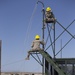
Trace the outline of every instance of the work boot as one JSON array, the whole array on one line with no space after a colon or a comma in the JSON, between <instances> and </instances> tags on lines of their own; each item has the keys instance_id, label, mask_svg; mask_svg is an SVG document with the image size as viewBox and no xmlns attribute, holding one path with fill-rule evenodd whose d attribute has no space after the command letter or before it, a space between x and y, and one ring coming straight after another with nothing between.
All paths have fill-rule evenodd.
<instances>
[{"instance_id":1,"label":"work boot","mask_svg":"<svg viewBox=\"0 0 75 75\"><path fill-rule=\"evenodd\" d=\"M26 59L25 57L25 60L29 60L28 56Z\"/></svg>"}]
</instances>

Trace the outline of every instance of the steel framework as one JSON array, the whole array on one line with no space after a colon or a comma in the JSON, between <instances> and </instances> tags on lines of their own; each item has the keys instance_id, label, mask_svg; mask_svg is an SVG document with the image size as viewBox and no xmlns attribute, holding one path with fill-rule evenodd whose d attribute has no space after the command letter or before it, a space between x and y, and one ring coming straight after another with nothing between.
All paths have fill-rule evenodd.
<instances>
[{"instance_id":1,"label":"steel framework","mask_svg":"<svg viewBox=\"0 0 75 75\"><path fill-rule=\"evenodd\" d=\"M38 51L32 52L30 53L33 58L42 66L42 75L75 75L75 58L59 58L61 59L55 57L59 54L58 53L60 53L64 48L65 46L66 48L66 44L67 46L69 42L73 39L75 39L75 35L73 35L67 30L75 21L74 19L66 28L61 24L61 23L56 20L56 22L55 24L47 23L46 23L47 25L46 26L47 32L48 30L48 35L46 41L47 44L48 40L49 39L50 39L50 43L48 47L45 46L47 45L43 45L42 47L44 51ZM56 42L59 38L64 32L67 32L71 37L60 50L56 53L55 51L57 50L55 50L56 48L55 49ZM42 33L42 38L45 42L45 32L44 23L45 13L44 4L40 1L36 2L39 3L41 3L43 6L42 13L43 11L43 18ZM56 23L64 30L56 37L55 34L56 36L55 32L57 32L55 30L56 26L55 28L56 24L55 26ZM53 53L53 57L46 51L50 50L50 46L52 49ZM53 38L52 40L51 31L52 29L53 31L54 40ZM42 59L40 59L39 54L43 55L42 56ZM33 56L35 55L38 57ZM53 25L53 30L52 28Z\"/></svg>"}]
</instances>

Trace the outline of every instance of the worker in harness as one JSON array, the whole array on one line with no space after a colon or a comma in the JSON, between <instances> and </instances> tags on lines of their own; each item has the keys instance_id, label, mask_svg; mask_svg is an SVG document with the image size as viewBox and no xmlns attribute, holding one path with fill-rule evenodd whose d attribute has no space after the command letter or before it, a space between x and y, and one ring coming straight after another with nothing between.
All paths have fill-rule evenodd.
<instances>
[{"instance_id":1,"label":"worker in harness","mask_svg":"<svg viewBox=\"0 0 75 75\"><path fill-rule=\"evenodd\" d=\"M43 45L44 45L44 41L42 41L40 40L40 36L38 35L36 35L35 38L34 42L33 40L31 47L33 48L29 51L28 52L28 56L27 54L26 60L29 60L30 52L37 52L38 50L42 50L44 49L40 48L40 44Z\"/></svg>"},{"instance_id":2,"label":"worker in harness","mask_svg":"<svg viewBox=\"0 0 75 75\"><path fill-rule=\"evenodd\" d=\"M56 20L52 11L50 7L48 7L46 8L45 17L45 22L48 23L55 23L55 19Z\"/></svg>"}]
</instances>

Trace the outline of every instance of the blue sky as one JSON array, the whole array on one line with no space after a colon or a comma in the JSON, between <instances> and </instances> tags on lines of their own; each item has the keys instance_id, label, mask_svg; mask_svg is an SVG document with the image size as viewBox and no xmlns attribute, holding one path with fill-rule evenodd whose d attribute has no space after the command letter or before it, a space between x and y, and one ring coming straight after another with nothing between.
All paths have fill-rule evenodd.
<instances>
[{"instance_id":1,"label":"blue sky","mask_svg":"<svg viewBox=\"0 0 75 75\"><path fill-rule=\"evenodd\" d=\"M38 35L42 36L42 6L39 2L35 11L35 13L34 11L36 4L37 0L0 0L0 38L2 41L2 65L2 71L21 71L32 72L36 71L37 72L41 72L41 66L31 57L29 61L26 61L24 60L27 54L27 51L30 49L31 43L34 39L34 37L36 34L40 34ZM51 7L54 14L57 20L66 28L75 18L75 1L73 0L39 0L42 1L44 3L45 7L49 6ZM69 58L67 57L74 58L75 56L75 50L74 43L75 45L75 40L73 39L64 49L62 53L62 57L64 57ZM62 38L62 46L64 46L64 45L71 37L66 31L56 42L56 51L57 53L59 49L60 51L60 42ZM56 22L56 38L63 30ZM75 24L74 22L68 29L74 36L75 34L75 28L74 24ZM45 28L45 37L47 36L47 32ZM51 56L52 55L52 51L50 51ZM59 55L56 57L60 57L60 53ZM32 14L34 13L34 15ZM32 16L33 15L33 18ZM52 35L53 37L53 34Z\"/></svg>"}]
</instances>

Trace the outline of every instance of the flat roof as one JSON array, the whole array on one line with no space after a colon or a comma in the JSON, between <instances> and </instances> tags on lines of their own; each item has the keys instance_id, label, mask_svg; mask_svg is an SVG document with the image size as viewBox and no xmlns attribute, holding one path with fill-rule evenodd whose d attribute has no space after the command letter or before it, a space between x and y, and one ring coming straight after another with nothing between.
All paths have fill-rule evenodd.
<instances>
[{"instance_id":1,"label":"flat roof","mask_svg":"<svg viewBox=\"0 0 75 75\"><path fill-rule=\"evenodd\" d=\"M75 58L56 58L55 61L59 64L75 64Z\"/></svg>"}]
</instances>

